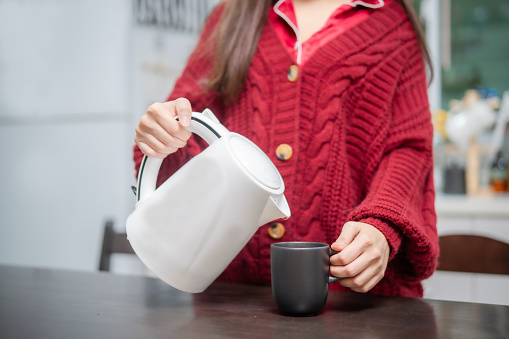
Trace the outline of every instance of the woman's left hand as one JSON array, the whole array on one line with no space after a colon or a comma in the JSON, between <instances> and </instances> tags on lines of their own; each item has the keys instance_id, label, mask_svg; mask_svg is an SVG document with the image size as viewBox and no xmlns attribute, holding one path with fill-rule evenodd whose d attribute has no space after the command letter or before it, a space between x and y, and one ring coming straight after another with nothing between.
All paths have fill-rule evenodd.
<instances>
[{"instance_id":1,"label":"woman's left hand","mask_svg":"<svg viewBox=\"0 0 509 339\"><path fill-rule=\"evenodd\" d=\"M384 276L388 264L388 260L390 253L390 247L385 237L378 229L371 225L365 223L349 221L344 225L341 233L336 242L331 245L332 249L341 253L333 255L330 259L331 266L330 271L333 276L341 277L340 284L353 290L353 291L365 293L372 289Z\"/></svg>"}]
</instances>

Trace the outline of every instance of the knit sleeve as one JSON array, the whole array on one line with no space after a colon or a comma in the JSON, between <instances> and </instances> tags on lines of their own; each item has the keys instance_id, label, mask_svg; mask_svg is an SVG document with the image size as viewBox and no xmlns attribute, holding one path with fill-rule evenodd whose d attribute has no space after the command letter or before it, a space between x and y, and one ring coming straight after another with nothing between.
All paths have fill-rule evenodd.
<instances>
[{"instance_id":1,"label":"knit sleeve","mask_svg":"<svg viewBox=\"0 0 509 339\"><path fill-rule=\"evenodd\" d=\"M197 44L194 50L191 54L181 74L175 83L174 88L165 101L171 101L181 97L186 98L190 101L193 111L200 112L207 108L211 109L217 117L222 111L220 98L216 93L205 88L207 77L212 66L212 50L210 36L221 15L223 6L219 5L210 14L205 23ZM183 148L165 158L161 166L157 183L158 187L179 168L206 147L206 143L198 137L193 136L188 141L186 147ZM137 145L133 146L133 158L137 175L143 158L143 154Z\"/></svg>"},{"instance_id":2,"label":"knit sleeve","mask_svg":"<svg viewBox=\"0 0 509 339\"><path fill-rule=\"evenodd\" d=\"M403 66L390 108L390 123L386 136L374 141L373 147L383 147L383 154L378 164L374 167L372 176L365 199L350 215L350 220L365 222L378 228L386 237L391 247L391 260L396 256L407 263L408 270L407 275L410 279L422 280L430 276L436 268L438 255L438 240L436 226L436 216L434 208L434 197L432 143L433 130L427 97L427 90L424 66L420 51L415 49L406 56L406 61L401 60Z\"/></svg>"}]
</instances>

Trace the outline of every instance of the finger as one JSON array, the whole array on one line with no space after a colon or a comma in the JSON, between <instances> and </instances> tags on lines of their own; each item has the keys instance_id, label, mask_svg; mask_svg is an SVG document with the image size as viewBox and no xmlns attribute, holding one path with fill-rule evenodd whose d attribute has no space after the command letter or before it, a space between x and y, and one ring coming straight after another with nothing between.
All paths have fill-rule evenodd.
<instances>
[{"instance_id":1,"label":"finger","mask_svg":"<svg viewBox=\"0 0 509 339\"><path fill-rule=\"evenodd\" d=\"M362 246L358 244L357 237L344 251L339 254L338 262L346 262L346 264L335 265L331 259L331 273L337 276L344 277L355 277L372 265L377 269L381 267L381 260L380 256L376 256L376 252L372 251L364 250Z\"/></svg>"},{"instance_id":2,"label":"finger","mask_svg":"<svg viewBox=\"0 0 509 339\"><path fill-rule=\"evenodd\" d=\"M135 130L136 130L135 142L142 142L154 151L164 157L169 154L175 152L178 148L182 148L186 145L186 141L180 139L172 136L167 133L161 126L155 124L151 130L149 126L141 125L136 126ZM143 154L150 155L145 153Z\"/></svg>"},{"instance_id":3,"label":"finger","mask_svg":"<svg viewBox=\"0 0 509 339\"><path fill-rule=\"evenodd\" d=\"M159 125L170 135L180 139L185 142L191 137L191 133L173 118L177 115L175 104L176 105L175 101L170 102L160 103L155 103L148 108L145 116L140 119L140 125L147 127L146 132L151 133L155 129L155 125Z\"/></svg>"},{"instance_id":4,"label":"finger","mask_svg":"<svg viewBox=\"0 0 509 339\"><path fill-rule=\"evenodd\" d=\"M359 228L356 222L348 222L343 225L343 227L340 235L338 238L331 246L332 249L337 251L341 251L345 249L353 240L359 232Z\"/></svg>"},{"instance_id":5,"label":"finger","mask_svg":"<svg viewBox=\"0 0 509 339\"><path fill-rule=\"evenodd\" d=\"M344 265L348 264L355 260L362 254L373 246L373 242L369 235L361 230L356 236L353 240L344 250L340 252L339 258ZM379 253L378 251L372 250L373 254Z\"/></svg>"},{"instance_id":6,"label":"finger","mask_svg":"<svg viewBox=\"0 0 509 339\"><path fill-rule=\"evenodd\" d=\"M333 265L346 265L350 263L354 260L362 253L362 249L358 245L355 240L358 236L360 231L360 227L354 222L347 222L344 226L340 235L336 242L331 245L331 249L335 250L340 252L332 256L329 262Z\"/></svg>"},{"instance_id":7,"label":"finger","mask_svg":"<svg viewBox=\"0 0 509 339\"><path fill-rule=\"evenodd\" d=\"M161 119L163 120L158 120L159 125L165 130L167 134L179 139L185 143L191 137L191 133L187 129L174 119Z\"/></svg>"},{"instance_id":8,"label":"finger","mask_svg":"<svg viewBox=\"0 0 509 339\"><path fill-rule=\"evenodd\" d=\"M384 275L382 274L378 275L376 275L367 283L362 287L360 292L362 292L364 293L369 291L375 287L377 283L383 279Z\"/></svg>"},{"instance_id":9,"label":"finger","mask_svg":"<svg viewBox=\"0 0 509 339\"><path fill-rule=\"evenodd\" d=\"M178 116L180 124L185 127L189 126L191 121L192 109L191 104L188 99L184 98L179 98L174 101L175 109L176 112Z\"/></svg>"},{"instance_id":10,"label":"finger","mask_svg":"<svg viewBox=\"0 0 509 339\"><path fill-rule=\"evenodd\" d=\"M376 275L376 271L372 267L368 267L356 275L342 279L340 282L340 284L355 291L360 292L366 292L373 286L375 286L371 284Z\"/></svg>"},{"instance_id":11,"label":"finger","mask_svg":"<svg viewBox=\"0 0 509 339\"><path fill-rule=\"evenodd\" d=\"M353 261L346 265L335 265L331 264L330 269L331 274L338 277L348 278L349 277L354 277L361 273L368 265L364 260L363 262L360 256L357 260Z\"/></svg>"},{"instance_id":12,"label":"finger","mask_svg":"<svg viewBox=\"0 0 509 339\"><path fill-rule=\"evenodd\" d=\"M383 277L383 272L380 272L370 267L365 270L358 275L354 277L347 278L340 280L340 284L357 292L365 293L371 290Z\"/></svg>"},{"instance_id":13,"label":"finger","mask_svg":"<svg viewBox=\"0 0 509 339\"><path fill-rule=\"evenodd\" d=\"M150 157L164 159L171 152L167 147L168 152L164 152L162 153L157 151L151 146L142 141L136 140L135 138L136 143L142 152L144 154Z\"/></svg>"},{"instance_id":14,"label":"finger","mask_svg":"<svg viewBox=\"0 0 509 339\"><path fill-rule=\"evenodd\" d=\"M150 119L146 119L145 120L143 116L140 124L136 126L135 130L138 138L143 141L145 138L149 139L149 136L152 136L159 140L164 145L173 147L178 148L185 147L187 139L183 140L177 136L172 135L172 132L168 132L164 127L156 121ZM173 124L177 126L176 129L180 129L184 130L185 128L181 127L176 121L173 121Z\"/></svg>"}]
</instances>

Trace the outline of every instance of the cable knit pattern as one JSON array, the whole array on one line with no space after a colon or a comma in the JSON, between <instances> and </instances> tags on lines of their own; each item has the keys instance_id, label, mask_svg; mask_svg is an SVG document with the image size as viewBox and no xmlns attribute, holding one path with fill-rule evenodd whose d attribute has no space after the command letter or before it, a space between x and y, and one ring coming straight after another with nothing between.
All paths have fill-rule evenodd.
<instances>
[{"instance_id":1,"label":"cable knit pattern","mask_svg":"<svg viewBox=\"0 0 509 339\"><path fill-rule=\"evenodd\" d=\"M198 52L192 55L169 100L182 96L189 98L196 112L210 107L226 127L249 138L264 150L280 171L286 186L286 194L293 216L283 223L287 231L281 241L319 241L331 244L337 239L345 222L351 220L365 222L378 228L386 237L391 247L391 256L385 276L370 293L387 295L422 296L421 280L430 276L436 267L438 252L432 171L432 127L427 98L426 80L422 55L406 13L396 1L392 1L365 20L319 49L299 70L298 81L290 82L287 78L287 69L295 62L282 45L270 24L265 27L250 69L246 87L239 100L227 106L222 105L217 95L204 90L201 84L210 66L210 59ZM270 284L270 244L276 242L268 236L267 224L260 229L219 279L240 282ZM186 148L168 157L163 163L159 182L163 181L204 145L194 138ZM283 142L292 146L294 153L291 159L285 162L276 159L275 148ZM219 9L212 14L203 30L207 36L221 13ZM138 167L141 153L135 146L135 160ZM344 289L340 284L332 284L330 289Z\"/></svg>"}]
</instances>

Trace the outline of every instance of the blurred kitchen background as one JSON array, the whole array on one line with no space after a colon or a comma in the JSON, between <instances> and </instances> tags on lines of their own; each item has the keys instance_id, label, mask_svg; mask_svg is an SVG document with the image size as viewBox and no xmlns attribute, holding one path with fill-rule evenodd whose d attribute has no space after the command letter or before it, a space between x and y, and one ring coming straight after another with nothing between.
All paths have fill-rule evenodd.
<instances>
[{"instance_id":1,"label":"blurred kitchen background","mask_svg":"<svg viewBox=\"0 0 509 339\"><path fill-rule=\"evenodd\" d=\"M105 222L112 219L116 231L123 232L126 219L135 206L131 186L136 183L131 159L135 124L148 106L166 98L195 44L204 19L218 0L0 0L0 142L2 146L0 173L0 264L92 271L98 267ZM509 187L508 183L509 129L509 0L413 0L424 24L435 68L435 77L429 89L430 102L435 128L435 178L439 235L476 234L509 243ZM509 276L439 271L425 283L425 296L431 298L505 304L509 306ZM111 271L122 274L148 274L134 255L118 254L112 260Z\"/></svg>"}]
</instances>

